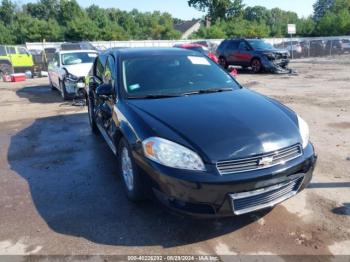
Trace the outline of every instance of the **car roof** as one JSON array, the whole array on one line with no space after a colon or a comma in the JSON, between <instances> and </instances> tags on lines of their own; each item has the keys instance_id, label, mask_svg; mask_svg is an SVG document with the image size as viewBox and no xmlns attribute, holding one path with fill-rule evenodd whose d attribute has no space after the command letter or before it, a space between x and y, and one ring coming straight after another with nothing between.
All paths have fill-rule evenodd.
<instances>
[{"instance_id":1,"label":"car roof","mask_svg":"<svg viewBox=\"0 0 350 262\"><path fill-rule=\"evenodd\" d=\"M158 56L167 55L186 55L201 56L201 54L200 53L189 49L175 48L125 48L121 49L110 49L104 52L103 54L114 54L114 56L118 56L123 58L123 59L127 58L131 58L149 56L155 56L160 55Z\"/></svg>"},{"instance_id":2,"label":"car roof","mask_svg":"<svg viewBox=\"0 0 350 262\"><path fill-rule=\"evenodd\" d=\"M95 50L63 50L59 51L60 54L64 54L75 53L88 53L86 52L93 53L97 53L95 54L99 53Z\"/></svg>"},{"instance_id":3,"label":"car roof","mask_svg":"<svg viewBox=\"0 0 350 262\"><path fill-rule=\"evenodd\" d=\"M183 44L178 44L173 47L186 48L203 48L203 45L192 43L187 43Z\"/></svg>"}]
</instances>

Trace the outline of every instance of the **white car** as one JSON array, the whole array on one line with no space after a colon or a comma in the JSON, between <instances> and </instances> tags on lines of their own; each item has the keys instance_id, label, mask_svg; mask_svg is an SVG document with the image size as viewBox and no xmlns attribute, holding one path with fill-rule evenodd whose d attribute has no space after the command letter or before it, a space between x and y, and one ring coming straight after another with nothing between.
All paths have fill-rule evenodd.
<instances>
[{"instance_id":1,"label":"white car","mask_svg":"<svg viewBox=\"0 0 350 262\"><path fill-rule=\"evenodd\" d=\"M345 52L349 52L350 50L350 39L342 39L342 45L341 43L342 49L342 51Z\"/></svg>"},{"instance_id":2,"label":"white car","mask_svg":"<svg viewBox=\"0 0 350 262\"><path fill-rule=\"evenodd\" d=\"M49 65L48 72L50 83L53 89L58 89L61 93L64 100L72 99L76 96L82 96L85 86L85 78L88 74L99 52L92 50L75 50L73 51L59 51L55 53L53 60Z\"/></svg>"}]
</instances>

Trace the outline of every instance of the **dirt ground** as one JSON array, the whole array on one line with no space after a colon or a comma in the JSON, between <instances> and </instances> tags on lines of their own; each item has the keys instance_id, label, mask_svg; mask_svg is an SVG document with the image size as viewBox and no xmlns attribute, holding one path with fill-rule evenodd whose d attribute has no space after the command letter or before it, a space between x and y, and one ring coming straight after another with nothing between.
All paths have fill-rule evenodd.
<instances>
[{"instance_id":1,"label":"dirt ground","mask_svg":"<svg viewBox=\"0 0 350 262\"><path fill-rule=\"evenodd\" d=\"M86 108L63 103L58 92L52 91L48 85L48 79L36 79L16 84L0 82L0 254L16 255L33 254L53 255L172 254L192 254L196 255L211 254L225 255L236 254L275 254L280 255L303 254L350 254L350 56L328 58L297 60L290 65L298 71L299 75L278 75L241 73L237 79L242 85L279 100L299 113L310 125L311 137L320 158L310 187L295 197L276 207L273 211L218 220L196 220L170 213L158 204L152 202L136 205L127 201L122 190L121 181L116 172L112 154L104 142L90 133Z\"/></svg>"}]
</instances>

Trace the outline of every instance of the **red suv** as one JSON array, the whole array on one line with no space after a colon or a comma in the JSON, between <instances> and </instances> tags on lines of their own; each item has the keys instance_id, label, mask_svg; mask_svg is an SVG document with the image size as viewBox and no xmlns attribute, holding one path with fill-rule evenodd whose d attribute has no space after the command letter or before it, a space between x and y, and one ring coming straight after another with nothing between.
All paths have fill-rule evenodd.
<instances>
[{"instance_id":1,"label":"red suv","mask_svg":"<svg viewBox=\"0 0 350 262\"><path fill-rule=\"evenodd\" d=\"M209 49L202 45L198 44L180 44L173 46L177 48L190 49L196 51L197 51L208 57L215 62L218 63L218 59L215 54L209 51Z\"/></svg>"}]
</instances>

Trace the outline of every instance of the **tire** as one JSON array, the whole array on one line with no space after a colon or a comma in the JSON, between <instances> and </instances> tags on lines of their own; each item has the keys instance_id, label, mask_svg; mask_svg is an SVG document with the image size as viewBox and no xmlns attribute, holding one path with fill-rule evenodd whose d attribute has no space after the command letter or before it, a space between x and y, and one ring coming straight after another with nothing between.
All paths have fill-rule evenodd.
<instances>
[{"instance_id":1,"label":"tire","mask_svg":"<svg viewBox=\"0 0 350 262\"><path fill-rule=\"evenodd\" d=\"M254 58L253 60L252 58L251 65L251 66L253 73L258 73L262 71L262 65L260 59L256 58Z\"/></svg>"},{"instance_id":2,"label":"tire","mask_svg":"<svg viewBox=\"0 0 350 262\"><path fill-rule=\"evenodd\" d=\"M92 133L97 134L99 133L99 131L95 121L95 117L93 113L94 105L91 98L89 97L87 97L88 110L88 114L90 126Z\"/></svg>"},{"instance_id":3,"label":"tire","mask_svg":"<svg viewBox=\"0 0 350 262\"><path fill-rule=\"evenodd\" d=\"M228 64L225 58L224 57L220 57L219 60L219 65L222 67L226 70L228 69Z\"/></svg>"},{"instance_id":4,"label":"tire","mask_svg":"<svg viewBox=\"0 0 350 262\"><path fill-rule=\"evenodd\" d=\"M72 99L71 98L67 92L66 89L65 85L63 81L59 81L60 89L62 90L60 90L62 98L65 101Z\"/></svg>"},{"instance_id":5,"label":"tire","mask_svg":"<svg viewBox=\"0 0 350 262\"><path fill-rule=\"evenodd\" d=\"M126 193L128 199L133 202L139 202L145 199L145 187L141 177L140 172L138 168L135 164L134 159L131 153L130 147L124 138L121 138L118 148L118 155L117 153L118 161L118 170L123 182L123 187Z\"/></svg>"},{"instance_id":6,"label":"tire","mask_svg":"<svg viewBox=\"0 0 350 262\"><path fill-rule=\"evenodd\" d=\"M56 88L53 84L49 76L49 81L52 92L53 91L58 90Z\"/></svg>"}]
</instances>

